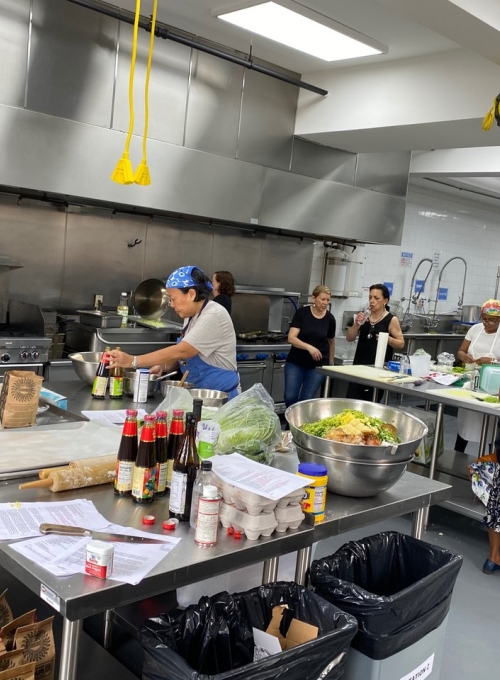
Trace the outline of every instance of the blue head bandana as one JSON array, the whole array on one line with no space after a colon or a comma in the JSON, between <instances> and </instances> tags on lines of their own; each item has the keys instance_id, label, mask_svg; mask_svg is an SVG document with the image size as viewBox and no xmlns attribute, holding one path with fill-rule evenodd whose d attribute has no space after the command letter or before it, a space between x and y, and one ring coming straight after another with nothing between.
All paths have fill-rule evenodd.
<instances>
[{"instance_id":1,"label":"blue head bandana","mask_svg":"<svg viewBox=\"0 0 500 680\"><path fill-rule=\"evenodd\" d=\"M177 288L181 289L195 287L199 286L200 284L195 282L192 277L193 269L200 269L195 266L185 266L177 269L166 279L166 288ZM209 280L203 285L210 290L213 290L213 286Z\"/></svg>"}]
</instances>

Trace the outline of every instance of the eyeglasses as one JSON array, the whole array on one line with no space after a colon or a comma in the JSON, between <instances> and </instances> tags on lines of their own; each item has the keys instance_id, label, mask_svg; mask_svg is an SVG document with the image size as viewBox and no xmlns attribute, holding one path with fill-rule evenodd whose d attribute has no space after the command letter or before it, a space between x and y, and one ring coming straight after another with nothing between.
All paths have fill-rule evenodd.
<instances>
[{"instance_id":1,"label":"eyeglasses","mask_svg":"<svg viewBox=\"0 0 500 680\"><path fill-rule=\"evenodd\" d=\"M482 317L481 319L483 323L490 324L496 324L500 322L500 316L495 316L497 317Z\"/></svg>"}]
</instances>

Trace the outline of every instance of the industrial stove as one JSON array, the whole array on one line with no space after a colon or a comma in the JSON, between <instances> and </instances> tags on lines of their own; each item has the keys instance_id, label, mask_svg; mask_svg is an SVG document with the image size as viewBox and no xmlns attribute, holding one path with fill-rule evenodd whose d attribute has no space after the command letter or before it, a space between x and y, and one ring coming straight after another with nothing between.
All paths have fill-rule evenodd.
<instances>
[{"instance_id":1,"label":"industrial stove","mask_svg":"<svg viewBox=\"0 0 500 680\"><path fill-rule=\"evenodd\" d=\"M5 370L18 369L29 369L34 371L39 374L43 374L44 368L49 359L48 356L52 342L50 338L40 337L34 336L21 328L0 325L0 376L4 374Z\"/></svg>"}]
</instances>

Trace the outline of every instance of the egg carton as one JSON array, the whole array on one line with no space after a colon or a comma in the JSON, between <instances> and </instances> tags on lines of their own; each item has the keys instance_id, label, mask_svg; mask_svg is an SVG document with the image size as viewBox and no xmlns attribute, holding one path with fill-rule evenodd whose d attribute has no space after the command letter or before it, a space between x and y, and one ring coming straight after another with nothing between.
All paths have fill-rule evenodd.
<instances>
[{"instance_id":1,"label":"egg carton","mask_svg":"<svg viewBox=\"0 0 500 680\"><path fill-rule=\"evenodd\" d=\"M278 525L274 512L264 513L257 515L251 515L245 511L237 509L234 505L228 504L224 500L221 504L220 515L220 520L224 528L232 527L235 531L239 531L244 534L250 540L256 540L261 536L269 536L274 532Z\"/></svg>"},{"instance_id":2,"label":"egg carton","mask_svg":"<svg viewBox=\"0 0 500 680\"><path fill-rule=\"evenodd\" d=\"M305 495L304 488L300 488L282 498L278 501L277 508L284 508L288 506L298 506Z\"/></svg>"},{"instance_id":3,"label":"egg carton","mask_svg":"<svg viewBox=\"0 0 500 680\"><path fill-rule=\"evenodd\" d=\"M275 516L278 523L276 530L279 533L286 532L288 529L296 531L304 519L304 514L300 505L289 505L285 507L277 507L275 510Z\"/></svg>"},{"instance_id":4,"label":"egg carton","mask_svg":"<svg viewBox=\"0 0 500 680\"><path fill-rule=\"evenodd\" d=\"M268 514L273 512L279 502L275 500L271 500L260 495L234 486L225 482L215 475L216 485L220 490L224 501L229 504L233 504L238 509L248 512L249 515L256 516L262 513Z\"/></svg>"}]
</instances>

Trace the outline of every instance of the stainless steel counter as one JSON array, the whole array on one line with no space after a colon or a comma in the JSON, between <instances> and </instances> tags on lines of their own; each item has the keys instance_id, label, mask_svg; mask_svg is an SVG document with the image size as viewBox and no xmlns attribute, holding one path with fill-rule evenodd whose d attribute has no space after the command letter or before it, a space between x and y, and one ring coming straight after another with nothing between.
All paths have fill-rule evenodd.
<instances>
[{"instance_id":1,"label":"stainless steel counter","mask_svg":"<svg viewBox=\"0 0 500 680\"><path fill-rule=\"evenodd\" d=\"M346 375L341 367L334 366L316 369L327 377L323 390L323 396L330 394L331 380L357 383L385 391L387 401L388 392L405 397L420 397L427 407L429 403L437 403L436 418L436 426L431 460L428 468L416 464L411 467L420 474L427 474L431 480L437 476L440 481L453 485L452 497L443 503L455 512L480 520L484 515L484 508L474 498L468 480L468 464L474 459L459 453L456 461L454 452L448 452L438 461L438 449L442 424L444 405L474 411L483 415L482 435L479 450L484 453L487 443L487 434L490 418L500 418L500 409L496 406L473 399L466 401L455 398L452 394L453 386L447 389L429 380L418 386L411 383L388 383L374 378ZM442 393L436 393L436 389L442 389ZM449 395L445 391L452 391Z\"/></svg>"},{"instance_id":2,"label":"stainless steel counter","mask_svg":"<svg viewBox=\"0 0 500 680\"><path fill-rule=\"evenodd\" d=\"M298 550L296 580L304 582L313 542L352 529L367 526L374 522L412 512L414 516L413 535L421 536L423 513L429 505L444 501L451 493L451 486L407 472L393 488L373 498L357 499L328 495L326 518L324 522L313 527L305 522L296 530L253 541L243 538L240 542L222 532L218 544L210 550L201 550L195 546L190 525L181 523L174 535L183 539L143 581L135 586L104 581L81 575L58 578L14 552L8 543L0 544L0 565L39 596L42 589L50 595L51 605L64 616L60 680L75 680L83 618L177 588L211 576L225 573L246 565L265 561L264 580L276 580L279 555ZM0 481L2 502L57 501L83 497L93 502L97 508L110 522L143 529L142 516L153 512L158 520L151 531L161 533L161 520L168 515L168 499L160 498L147 508L133 504L129 499L115 497L110 486L100 486L54 494L42 489L19 491L17 480ZM89 387L80 382L68 384L48 383L49 388L68 396L69 414L88 408L125 408L132 400L92 400ZM157 401L149 400L146 410L151 410Z\"/></svg>"}]
</instances>

